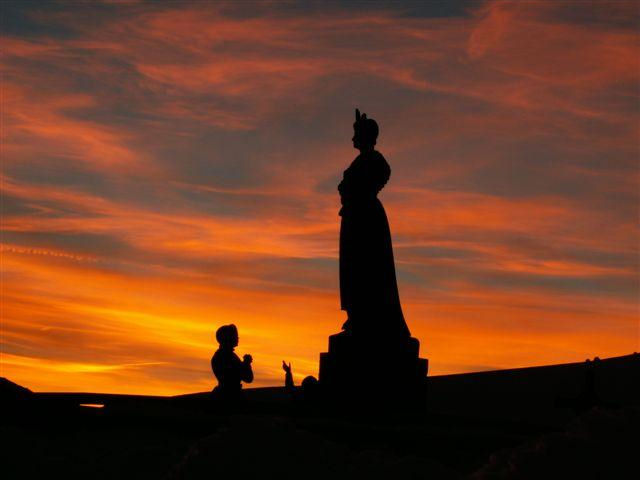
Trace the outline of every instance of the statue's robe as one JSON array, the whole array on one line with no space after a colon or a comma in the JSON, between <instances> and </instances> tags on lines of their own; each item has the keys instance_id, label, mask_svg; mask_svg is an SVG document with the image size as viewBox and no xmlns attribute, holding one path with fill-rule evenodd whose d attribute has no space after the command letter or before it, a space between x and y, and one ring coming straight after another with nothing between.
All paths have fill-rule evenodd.
<instances>
[{"instance_id":1,"label":"statue's robe","mask_svg":"<svg viewBox=\"0 0 640 480\"><path fill-rule=\"evenodd\" d=\"M341 308L348 312L350 326L354 333L361 333L365 335L393 335L410 336L401 308L396 278L390 230L384 207L376 196L390 178L390 168L383 155L374 150L359 155L344 172L343 180L338 187L342 201L340 240L340 282Z\"/></svg>"}]
</instances>

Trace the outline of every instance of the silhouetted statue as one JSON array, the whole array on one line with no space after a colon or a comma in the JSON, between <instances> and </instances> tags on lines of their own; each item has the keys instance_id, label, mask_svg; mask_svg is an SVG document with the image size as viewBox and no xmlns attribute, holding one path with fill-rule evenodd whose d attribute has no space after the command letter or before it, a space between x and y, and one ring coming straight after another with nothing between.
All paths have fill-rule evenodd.
<instances>
[{"instance_id":1,"label":"silhouetted statue","mask_svg":"<svg viewBox=\"0 0 640 480\"><path fill-rule=\"evenodd\" d=\"M384 208L377 196L389 179L391 170L384 157L374 149L378 134L378 124L357 110L354 127L353 146L361 152L346 170L338 189L341 197L340 260L340 285L341 307L349 316L342 327L344 331L330 336L328 352L320 353L319 377L317 382L322 397L341 407L346 401L359 410L363 408L381 409L407 408L411 405L421 405L426 395L426 377L428 370L428 360L419 356L420 342L411 336L403 315L397 285L390 229Z\"/></svg>"},{"instance_id":2,"label":"silhouetted statue","mask_svg":"<svg viewBox=\"0 0 640 480\"><path fill-rule=\"evenodd\" d=\"M283 359L282 363L282 367L285 372L285 388L289 389L290 390L294 388L294 384L291 366L291 363L287 364Z\"/></svg>"},{"instance_id":3,"label":"silhouetted statue","mask_svg":"<svg viewBox=\"0 0 640 480\"><path fill-rule=\"evenodd\" d=\"M253 380L253 372L251 367L252 359L251 355L245 354L242 361L234 351L239 341L238 331L234 323L220 327L216 332L216 338L219 344L219 348L214 354L211 359L211 366L214 374L218 381L218 386L214 389L214 393L226 399L233 399L239 396L242 386L241 382L251 383Z\"/></svg>"},{"instance_id":4,"label":"silhouetted statue","mask_svg":"<svg viewBox=\"0 0 640 480\"><path fill-rule=\"evenodd\" d=\"M345 331L360 335L389 335L409 337L410 333L403 316L396 279L390 229L384 208L377 195L389 179L391 170L383 155L374 149L378 134L378 123L356 110L356 120L354 126L353 146L361 152L346 170L338 188L341 198L342 207L339 214L342 218L340 233L340 282L341 308L347 312L348 318L343 327Z\"/></svg>"},{"instance_id":5,"label":"silhouetted statue","mask_svg":"<svg viewBox=\"0 0 640 480\"><path fill-rule=\"evenodd\" d=\"M291 362L287 364L283 359L282 363L282 367L285 372L285 389L290 393L291 397L296 403L301 401L308 404L319 400L319 384L317 379L312 376L308 376L303 379L299 388L296 388L293 378Z\"/></svg>"}]
</instances>

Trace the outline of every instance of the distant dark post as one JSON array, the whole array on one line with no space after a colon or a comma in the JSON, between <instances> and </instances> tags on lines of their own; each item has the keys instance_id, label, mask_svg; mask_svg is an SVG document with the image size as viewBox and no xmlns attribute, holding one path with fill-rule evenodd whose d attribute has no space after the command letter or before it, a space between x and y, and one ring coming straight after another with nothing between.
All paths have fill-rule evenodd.
<instances>
[{"instance_id":1,"label":"distant dark post","mask_svg":"<svg viewBox=\"0 0 640 480\"><path fill-rule=\"evenodd\" d=\"M401 307L396 277L390 229L384 208L377 196L389 179L391 170L383 155L374 148L379 134L378 123L357 111L352 145L361 152L346 170L338 187L342 206L339 213L341 217L339 271L341 307L348 315L343 327L344 332L329 337L329 353L321 353L319 378L321 385L331 391L350 396L364 395L371 399L371 391L376 390L376 397L389 400L420 396L424 389L428 366L427 359L419 359L419 341L411 337Z\"/></svg>"}]
</instances>

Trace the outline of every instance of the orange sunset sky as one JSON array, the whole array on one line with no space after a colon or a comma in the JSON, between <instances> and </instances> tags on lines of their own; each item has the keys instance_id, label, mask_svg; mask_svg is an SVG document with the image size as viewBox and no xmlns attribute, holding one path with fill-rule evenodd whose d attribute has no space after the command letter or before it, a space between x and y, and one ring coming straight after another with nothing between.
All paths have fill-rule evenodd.
<instances>
[{"instance_id":1,"label":"orange sunset sky","mask_svg":"<svg viewBox=\"0 0 640 480\"><path fill-rule=\"evenodd\" d=\"M378 147L392 166L392 178L381 194L391 225L401 299L409 326L429 361L431 375L576 361L631 353L639 349L639 248L638 207L640 124L639 3L622 1L430 2L25 2L2 2L2 291L2 375L33 390L171 394L210 390L215 384L209 365L217 326L233 322L240 330L239 354L252 353L257 386L283 384L282 359L292 362L296 383L309 374L317 375L318 356L345 319L338 293L339 178L356 154L350 143L355 106L377 120L381 130Z\"/></svg>"}]
</instances>

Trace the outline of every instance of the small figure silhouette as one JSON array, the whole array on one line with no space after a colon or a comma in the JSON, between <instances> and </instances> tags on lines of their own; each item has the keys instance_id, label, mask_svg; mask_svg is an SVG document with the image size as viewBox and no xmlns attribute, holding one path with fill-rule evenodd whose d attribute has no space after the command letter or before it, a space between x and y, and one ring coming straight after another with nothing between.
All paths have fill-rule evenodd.
<instances>
[{"instance_id":1,"label":"small figure silhouette","mask_svg":"<svg viewBox=\"0 0 640 480\"><path fill-rule=\"evenodd\" d=\"M315 377L311 376L306 376L301 383L301 388L302 398L305 402L310 403L315 402L319 400L319 382Z\"/></svg>"},{"instance_id":2,"label":"small figure silhouette","mask_svg":"<svg viewBox=\"0 0 640 480\"><path fill-rule=\"evenodd\" d=\"M218 381L218 386L213 390L218 395L229 400L238 399L242 386L241 382L251 383L253 380L253 373L251 365L252 359L251 355L245 354L242 361L234 351L239 342L238 330L234 324L221 326L216 332L216 338L219 344L219 348L214 354L211 359L211 366L214 374Z\"/></svg>"},{"instance_id":3,"label":"small figure silhouette","mask_svg":"<svg viewBox=\"0 0 640 480\"><path fill-rule=\"evenodd\" d=\"M294 388L294 384L291 367L291 363L287 364L283 359L282 363L282 367L285 372L285 387L290 390Z\"/></svg>"}]
</instances>

